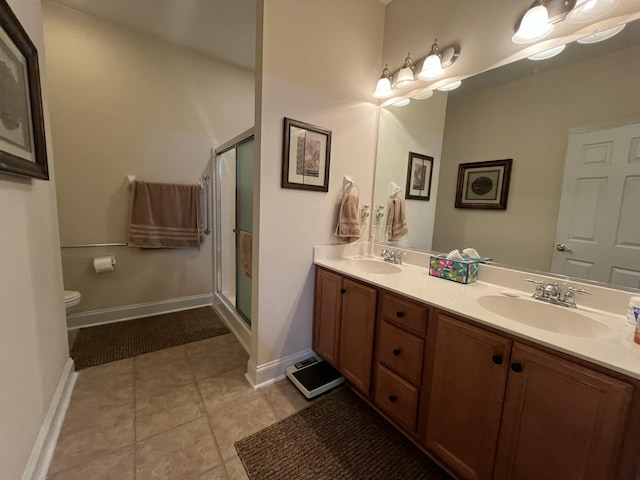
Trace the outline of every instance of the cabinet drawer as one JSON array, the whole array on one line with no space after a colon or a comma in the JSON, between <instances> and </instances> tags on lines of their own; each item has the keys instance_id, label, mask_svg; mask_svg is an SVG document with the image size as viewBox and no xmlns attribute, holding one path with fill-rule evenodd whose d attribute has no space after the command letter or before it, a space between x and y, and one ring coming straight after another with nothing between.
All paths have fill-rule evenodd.
<instances>
[{"instance_id":1,"label":"cabinet drawer","mask_svg":"<svg viewBox=\"0 0 640 480\"><path fill-rule=\"evenodd\" d=\"M427 331L428 307L385 293L383 294L381 311L384 319L397 324L419 335L425 335Z\"/></svg>"},{"instance_id":2,"label":"cabinet drawer","mask_svg":"<svg viewBox=\"0 0 640 480\"><path fill-rule=\"evenodd\" d=\"M377 365L375 395L374 400L377 406L396 420L406 428L412 432L416 432L416 424L419 395L418 389L390 371L383 366L379 364Z\"/></svg>"},{"instance_id":3,"label":"cabinet drawer","mask_svg":"<svg viewBox=\"0 0 640 480\"><path fill-rule=\"evenodd\" d=\"M424 347L425 343L423 339L407 332L383 320L380 323L379 340L377 353L378 361L414 385L419 386L421 381Z\"/></svg>"}]
</instances>

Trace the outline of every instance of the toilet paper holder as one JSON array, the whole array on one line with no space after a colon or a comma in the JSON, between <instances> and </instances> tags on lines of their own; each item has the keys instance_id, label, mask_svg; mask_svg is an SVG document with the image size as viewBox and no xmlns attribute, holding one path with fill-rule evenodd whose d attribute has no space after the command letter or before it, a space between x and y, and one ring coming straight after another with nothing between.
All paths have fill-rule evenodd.
<instances>
[{"instance_id":1,"label":"toilet paper holder","mask_svg":"<svg viewBox=\"0 0 640 480\"><path fill-rule=\"evenodd\" d=\"M100 257L94 257L93 262L93 268L96 273L102 273L109 272L113 271L116 264L115 256L104 256Z\"/></svg>"}]
</instances>

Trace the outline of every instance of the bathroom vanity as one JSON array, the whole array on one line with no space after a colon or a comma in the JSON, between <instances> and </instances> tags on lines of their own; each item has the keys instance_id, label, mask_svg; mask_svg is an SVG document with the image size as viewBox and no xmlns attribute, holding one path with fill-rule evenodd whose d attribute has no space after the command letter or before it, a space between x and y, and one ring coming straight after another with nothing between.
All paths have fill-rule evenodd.
<instances>
[{"instance_id":1,"label":"bathroom vanity","mask_svg":"<svg viewBox=\"0 0 640 480\"><path fill-rule=\"evenodd\" d=\"M560 334L513 322L480 306L483 298L510 298L519 293L486 283L462 285L428 276L426 269L407 264L397 268L374 259L316 258L313 349L342 373L359 394L424 451L460 479L635 479L640 457L640 361L640 346L627 344L627 333L633 330L621 317L584 309L591 318L613 322L611 330L590 330L586 333ZM526 301L526 292L519 292Z\"/></svg>"}]
</instances>

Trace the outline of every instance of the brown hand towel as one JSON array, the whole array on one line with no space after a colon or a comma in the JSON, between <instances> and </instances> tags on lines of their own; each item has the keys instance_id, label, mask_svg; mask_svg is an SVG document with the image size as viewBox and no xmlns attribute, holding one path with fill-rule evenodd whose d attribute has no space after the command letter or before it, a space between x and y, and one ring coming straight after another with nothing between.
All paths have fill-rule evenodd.
<instances>
[{"instance_id":1,"label":"brown hand towel","mask_svg":"<svg viewBox=\"0 0 640 480\"><path fill-rule=\"evenodd\" d=\"M349 193L344 193L341 200L338 218L338 222L335 233L342 242L349 243L353 242L359 239L361 235L358 214L358 209L359 199L357 195Z\"/></svg>"},{"instance_id":2,"label":"brown hand towel","mask_svg":"<svg viewBox=\"0 0 640 480\"><path fill-rule=\"evenodd\" d=\"M390 205L387 221L387 225L389 228L389 240L397 240L408 233L408 229L406 221L406 208L404 199L400 197L393 197L391 207Z\"/></svg>"},{"instance_id":3,"label":"brown hand towel","mask_svg":"<svg viewBox=\"0 0 640 480\"><path fill-rule=\"evenodd\" d=\"M203 240L200 212L200 185L186 185L142 182L136 180L133 184L133 194L128 242L130 246L145 248L199 248Z\"/></svg>"},{"instance_id":4,"label":"brown hand towel","mask_svg":"<svg viewBox=\"0 0 640 480\"><path fill-rule=\"evenodd\" d=\"M252 277L252 233L241 231L239 233L239 244L241 264L246 275L250 278Z\"/></svg>"}]
</instances>

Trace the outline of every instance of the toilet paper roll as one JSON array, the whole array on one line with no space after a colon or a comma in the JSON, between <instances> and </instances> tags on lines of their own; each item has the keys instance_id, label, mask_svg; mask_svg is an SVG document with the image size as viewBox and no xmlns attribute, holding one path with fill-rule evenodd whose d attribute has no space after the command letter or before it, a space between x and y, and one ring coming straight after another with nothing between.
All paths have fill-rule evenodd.
<instances>
[{"instance_id":1,"label":"toilet paper roll","mask_svg":"<svg viewBox=\"0 0 640 480\"><path fill-rule=\"evenodd\" d=\"M113 271L116 263L114 256L106 256L102 257L95 257L93 261L93 266L96 273L102 273L109 272Z\"/></svg>"}]
</instances>

